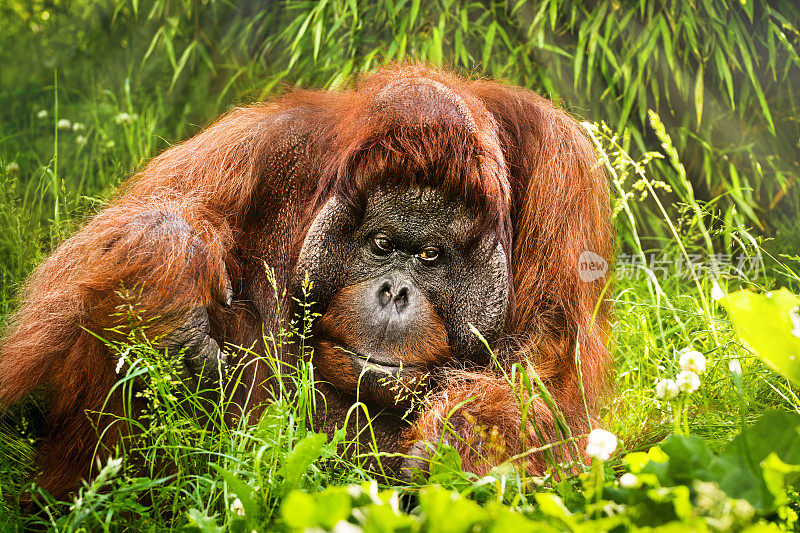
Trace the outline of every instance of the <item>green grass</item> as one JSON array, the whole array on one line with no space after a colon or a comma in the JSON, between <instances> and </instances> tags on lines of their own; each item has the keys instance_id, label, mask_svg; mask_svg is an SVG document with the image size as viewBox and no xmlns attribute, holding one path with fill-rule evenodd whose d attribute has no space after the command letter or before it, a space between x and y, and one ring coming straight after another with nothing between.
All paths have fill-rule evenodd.
<instances>
[{"instance_id":1,"label":"green grass","mask_svg":"<svg viewBox=\"0 0 800 533\"><path fill-rule=\"evenodd\" d=\"M496 477L505 481L477 480L462 471L446 452L434 472L435 485L462 492L463 499L436 501L443 497L428 482L375 493L363 457L344 459L337 450L344 436L331 442L315 436L310 425L313 379L310 367L286 368L276 364L278 354L267 354L282 383L280 395L255 424L243 416L234 422L222 418L227 403L210 403L175 379L176 372L162 356L146 344L116 346L126 361L126 377L118 384L132 394L132 380L143 379L149 407L144 417L120 420L138 430L94 481L84 486L74 501L59 503L25 484L32 451L32 441L17 438L19 427L5 427L0 444L0 490L5 501L0 522L10 527L43 527L61 530L196 528L213 531L215 527L272 529L308 525L332 526L325 517L386 515L377 530L388 530L389 525L435 528L438 505L467 506L459 512L476 513L476 520L517 520L524 515L566 526L568 518L554 516L545 496L559 495L580 521L598 519L591 506L595 473L578 476L555 469L544 479L534 480L522 473L503 469ZM607 488L615 488L613 477L623 471L624 452L646 450L676 430L700 437L712 451L719 452L742 427L769 409L800 412L797 390L742 346L726 316L711 298L713 277L729 292L741 287L773 288L797 283L797 263L789 257L770 259L751 232L714 218L714 204L696 201L687 180L677 202L662 205L665 187L650 180L647 167L656 154L646 154L637 162L619 148L619 138L601 125L587 125L601 150L611 178L620 243L643 243L631 204L653 200L664 215L662 222L674 238L661 241L657 250L626 246L613 281L614 324L612 344L616 386L603 412L603 423L620 438L619 453L606 464ZM153 138L161 112L156 102L137 106L106 94L99 102L89 100L40 119L33 117L13 145L28 145L27 150L10 152L8 142L0 144L4 183L0 213L4 229L0 243L3 273L2 310L13 310L21 282L35 264L111 196L117 183L157 150ZM705 353L709 363L700 388L681 404L659 402L654 393L655 382L676 375L679 350L690 346ZM711 272L710 255L727 264L717 250L760 258L768 268L757 273ZM22 489L31 490L42 509L34 516L22 516L14 501ZM319 507L320 521L305 523L290 511L297 506ZM660 129L663 155L684 175L666 134ZM58 130L57 121L66 118L86 125L82 131ZM740 359L743 372L739 385L727 366L732 357ZM706 257L695 271L679 270L681 258L696 259ZM653 274L635 265L654 256L665 262L654 265ZM709 512L694 497L689 509L700 517ZM244 517L230 508L237 497L244 507ZM334 488L354 484L361 487L339 492ZM129 122L119 113L139 114ZM75 142L79 134L87 138L86 143ZM7 164L19 161L19 172ZM279 349L290 337L279 337ZM586 522L585 527L599 527L598 522ZM7 416L6 425L20 419ZM412 513L396 515L393 508Z\"/></svg>"},{"instance_id":2,"label":"green grass","mask_svg":"<svg viewBox=\"0 0 800 533\"><path fill-rule=\"evenodd\" d=\"M144 417L120 419L138 430L72 501L57 502L27 484L35 440L17 412L3 419L0 434L0 530L33 528L65 531L194 529L243 531L319 527L330 530L340 519L372 531L548 529L594 530L675 523L714 530L742 530L756 523L796 530L797 496L793 489L784 494L778 476L789 478L800 458L776 448L787 467L763 466L766 482L736 462L755 453L733 452L729 441L769 410L800 414L799 390L745 347L712 292L715 279L726 293L745 287L766 291L784 287L798 293L797 218L777 216L769 222L773 235L748 227L754 217L735 212L747 199L748 187L704 187L702 200L693 190L714 177L687 171L660 118L635 105L642 119L634 144L620 126L586 125L601 151L611 181L620 254L612 289L614 386L602 414L603 424L620 438L617 454L604 464L573 472L557 466L540 480L506 467L481 480L462 471L446 448L437 456L430 481L391 487L377 486L365 465L370 452L349 460L340 453L345 437L328 440L315 435L308 412L313 408L313 374L309 365L289 369L278 364L278 353L263 355L278 370L280 395L259 420L222 418L229 404L209 402L177 380L171 363L146 344L117 345L127 364L119 386L134 394L131 384L140 379L149 407ZM69 27L76 43L91 42L96 48L84 51L79 44L65 62L46 68L40 61L26 75L21 54L11 74L1 74L0 119L0 316L7 318L16 306L23 281L41 259L109 201L120 183L166 146L194 134L230 101L245 101L289 74L281 70L268 80L236 70L235 61L254 54L231 45L232 65L217 64L218 71L235 70L223 84L203 70L153 55L143 62L141 48L147 49L157 28L176 24L170 38L192 43L191 24L163 17L140 32L108 24L108 34L86 37L87 27ZM674 403L656 399L654 384L679 372L678 352L688 346L704 353L709 364L698 390ZM362 68L364 63L335 57L320 67L308 59L314 40L312 27L291 54L305 51L295 78L313 82L312 71L334 85L344 82L337 73ZM715 461L767 491L748 499L703 464ZM96 71L103 43L114 44L128 38L130 57L116 53L107 73ZM783 419L748 439L772 445L790 424ZM21 512L16 499L22 490L31 491L37 503L33 515ZM651 489L621 487L616 478L630 470ZM671 435L661 451L650 451L651 464L632 452L645 452ZM728 369L734 358L742 365L741 377ZM783 184L766 184L750 178L774 194ZM679 144L684 145L691 129L681 126ZM120 17L129 16L133 4L120 7ZM707 146L703 158L723 155ZM729 166L716 158L705 167ZM732 269L744 257L745 273ZM293 341L303 340L303 331L293 331ZM169 8L156 1L152 13ZM281 335L276 349L292 339ZM191 8L179 12L191 21ZM508 55L510 65L522 53ZM267 19L253 19L251 29ZM70 129L57 127L66 118ZM759 100L751 93L750 108Z\"/></svg>"}]
</instances>

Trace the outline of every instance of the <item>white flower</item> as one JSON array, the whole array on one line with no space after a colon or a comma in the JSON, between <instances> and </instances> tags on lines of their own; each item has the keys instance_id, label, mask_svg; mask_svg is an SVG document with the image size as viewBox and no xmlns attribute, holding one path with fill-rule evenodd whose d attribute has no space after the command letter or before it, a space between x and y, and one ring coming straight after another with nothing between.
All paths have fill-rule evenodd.
<instances>
[{"instance_id":1,"label":"white flower","mask_svg":"<svg viewBox=\"0 0 800 533\"><path fill-rule=\"evenodd\" d=\"M72 126L72 130L75 132L83 131L85 130L85 126L84 124L79 122L75 122Z\"/></svg>"},{"instance_id":2,"label":"white flower","mask_svg":"<svg viewBox=\"0 0 800 533\"><path fill-rule=\"evenodd\" d=\"M706 368L706 360L702 353L698 351L685 348L680 353L679 363L682 370L686 370L691 371L697 374L700 374L704 372Z\"/></svg>"},{"instance_id":3,"label":"white flower","mask_svg":"<svg viewBox=\"0 0 800 533\"><path fill-rule=\"evenodd\" d=\"M668 401L672 400L678 395L679 391L677 383L672 379L661 379L656 383L655 390L656 398L661 400Z\"/></svg>"},{"instance_id":4,"label":"white flower","mask_svg":"<svg viewBox=\"0 0 800 533\"><path fill-rule=\"evenodd\" d=\"M725 297L725 294L716 280L712 280L712 285L711 296L712 300L717 301Z\"/></svg>"},{"instance_id":5,"label":"white flower","mask_svg":"<svg viewBox=\"0 0 800 533\"><path fill-rule=\"evenodd\" d=\"M106 144L106 148L111 149L115 147L115 143L113 140L109 140Z\"/></svg>"},{"instance_id":6,"label":"white flower","mask_svg":"<svg viewBox=\"0 0 800 533\"><path fill-rule=\"evenodd\" d=\"M676 375L676 382L679 389L684 392L691 393L698 389L700 385L700 380L698 375L694 372L690 370L684 370Z\"/></svg>"},{"instance_id":7,"label":"white flower","mask_svg":"<svg viewBox=\"0 0 800 533\"><path fill-rule=\"evenodd\" d=\"M624 473L619 479L619 483L621 487L628 488L633 488L638 484L638 480L637 476L631 473Z\"/></svg>"},{"instance_id":8,"label":"white flower","mask_svg":"<svg viewBox=\"0 0 800 533\"><path fill-rule=\"evenodd\" d=\"M341 520L336 523L331 531L334 533L358 533L362 531L362 528L345 520Z\"/></svg>"},{"instance_id":9,"label":"white flower","mask_svg":"<svg viewBox=\"0 0 800 533\"><path fill-rule=\"evenodd\" d=\"M790 319L792 324L792 328L791 333L795 336L800 338L800 308L796 307L790 311Z\"/></svg>"},{"instance_id":10,"label":"white flower","mask_svg":"<svg viewBox=\"0 0 800 533\"><path fill-rule=\"evenodd\" d=\"M59 119L57 123L57 128L60 130L71 130L72 126L72 123L67 119Z\"/></svg>"},{"instance_id":11,"label":"white flower","mask_svg":"<svg viewBox=\"0 0 800 533\"><path fill-rule=\"evenodd\" d=\"M18 163L14 162L11 162L7 164L5 168L5 172L10 175L16 174L20 171L20 167Z\"/></svg>"},{"instance_id":12,"label":"white flower","mask_svg":"<svg viewBox=\"0 0 800 533\"><path fill-rule=\"evenodd\" d=\"M615 450L617 446L617 439L614 434L602 429L595 429L590 432L587 441L586 454L591 457L604 461L608 459Z\"/></svg>"},{"instance_id":13,"label":"white flower","mask_svg":"<svg viewBox=\"0 0 800 533\"><path fill-rule=\"evenodd\" d=\"M120 125L121 124L129 124L133 121L131 115L125 112L123 112L116 115L114 121L115 119L116 124Z\"/></svg>"},{"instance_id":14,"label":"white flower","mask_svg":"<svg viewBox=\"0 0 800 533\"><path fill-rule=\"evenodd\" d=\"M742 374L742 370L739 359L737 358L732 358L729 362L728 367L730 371L731 372L735 374L741 375Z\"/></svg>"},{"instance_id":15,"label":"white flower","mask_svg":"<svg viewBox=\"0 0 800 533\"><path fill-rule=\"evenodd\" d=\"M82 146L86 144L87 140L86 136L80 135L75 138L75 142L78 146Z\"/></svg>"},{"instance_id":16,"label":"white flower","mask_svg":"<svg viewBox=\"0 0 800 533\"><path fill-rule=\"evenodd\" d=\"M48 111L45 109L43 109L37 112L37 118L42 119L46 119L48 116Z\"/></svg>"},{"instance_id":17,"label":"white flower","mask_svg":"<svg viewBox=\"0 0 800 533\"><path fill-rule=\"evenodd\" d=\"M237 499L234 499L230 506L231 511L236 514L240 516L244 516L245 512L244 511L243 505L240 499L236 498Z\"/></svg>"},{"instance_id":18,"label":"white flower","mask_svg":"<svg viewBox=\"0 0 800 533\"><path fill-rule=\"evenodd\" d=\"M117 362L115 369L115 374L119 374L122 369L123 366L125 361L125 356L123 355L122 354Z\"/></svg>"}]
</instances>

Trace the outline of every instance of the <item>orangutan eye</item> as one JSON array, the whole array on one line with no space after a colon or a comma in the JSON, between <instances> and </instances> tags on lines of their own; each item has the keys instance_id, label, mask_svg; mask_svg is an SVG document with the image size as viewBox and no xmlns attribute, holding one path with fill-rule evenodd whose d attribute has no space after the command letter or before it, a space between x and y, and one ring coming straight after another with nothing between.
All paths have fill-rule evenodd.
<instances>
[{"instance_id":1,"label":"orangutan eye","mask_svg":"<svg viewBox=\"0 0 800 533\"><path fill-rule=\"evenodd\" d=\"M434 246L428 246L421 250L418 256L421 259L426 262L431 263L435 262L439 258L440 252L439 248Z\"/></svg>"},{"instance_id":2,"label":"orangutan eye","mask_svg":"<svg viewBox=\"0 0 800 533\"><path fill-rule=\"evenodd\" d=\"M372 248L373 252L379 255L385 255L390 253L394 250L393 244L389 237L384 234L378 234L373 237L372 242Z\"/></svg>"}]
</instances>

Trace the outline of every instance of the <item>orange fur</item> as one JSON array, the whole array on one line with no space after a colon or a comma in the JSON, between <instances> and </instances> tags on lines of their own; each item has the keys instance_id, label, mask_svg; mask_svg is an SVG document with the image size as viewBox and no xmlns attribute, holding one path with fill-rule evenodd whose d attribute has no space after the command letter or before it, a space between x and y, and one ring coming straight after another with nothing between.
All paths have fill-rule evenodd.
<instances>
[{"instance_id":1,"label":"orange fur","mask_svg":"<svg viewBox=\"0 0 800 533\"><path fill-rule=\"evenodd\" d=\"M583 383L591 417L595 415L609 366L607 342L609 307L604 301L591 319L605 280L585 284L578 278L577 261L582 250L591 250L610 260L612 245L607 186L590 145L573 119L533 92L488 81L472 81L414 64L390 67L366 77L354 90L339 92L297 91L271 103L233 110L198 135L162 153L123 186L115 201L60 247L31 275L20 309L12 319L0 352L0 412L41 387L50 391L49 430L38 457L39 483L58 496L71 491L79 477L88 475L97 436L91 424L116 379L112 354L91 333L106 337L123 332L115 311L124 300L119 291L123 284L152 323L153 333L162 334L175 327L175 317L192 306L208 305L214 339L248 347L259 340L262 330L275 332L282 318L263 270L263 262L275 267L279 293L290 288L299 246L315 214L333 193L357 205L377 184L431 185L463 198L482 213L478 233L494 232L509 253L513 301L505 333L519 348L498 350L503 366L527 360L537 367L564 411L575 415L582 407L575 353L579 342ZM420 416L416 438L439 440L439 420L464 398L473 394L476 416L490 427L496 424L515 451L536 441L515 436L519 414L496 370L488 369L441 380L432 406ZM471 119L460 125L435 120L435 110L412 106L400 113L380 113L382 94L400 94L413 99L417 87L433 83L455 99ZM269 375L263 365L249 365L244 380L252 385L255 404L269 399L269 391L260 385ZM220 308L228 272L238 302L227 312ZM186 231L160 231L157 220L176 216L186 221ZM553 424L538 402L534 408L543 428ZM122 398L113 397L105 409L119 415ZM120 432L108 431L103 445L112 447ZM575 416L576 433L586 428Z\"/></svg>"}]
</instances>

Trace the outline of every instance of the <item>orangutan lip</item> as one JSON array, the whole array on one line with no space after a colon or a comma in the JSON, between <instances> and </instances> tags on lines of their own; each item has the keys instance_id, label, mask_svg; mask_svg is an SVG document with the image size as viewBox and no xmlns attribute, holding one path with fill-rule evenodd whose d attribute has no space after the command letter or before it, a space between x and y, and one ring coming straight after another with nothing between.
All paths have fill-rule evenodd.
<instances>
[{"instance_id":1,"label":"orangutan lip","mask_svg":"<svg viewBox=\"0 0 800 533\"><path fill-rule=\"evenodd\" d=\"M395 373L402 369L407 369L412 368L408 365L403 365L399 363L391 362L377 359L371 356L365 355L353 349L338 343L334 343L337 347L351 357L358 366L363 367L374 367L379 370Z\"/></svg>"},{"instance_id":2,"label":"orangutan lip","mask_svg":"<svg viewBox=\"0 0 800 533\"><path fill-rule=\"evenodd\" d=\"M377 360L369 356L366 356L358 352L352 352L352 353L361 365L373 366L381 369L385 369L393 371L396 371L402 368L402 365L396 363L390 362L386 362Z\"/></svg>"}]
</instances>

